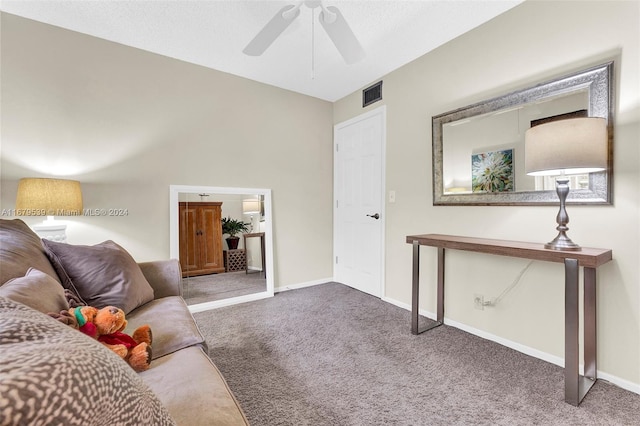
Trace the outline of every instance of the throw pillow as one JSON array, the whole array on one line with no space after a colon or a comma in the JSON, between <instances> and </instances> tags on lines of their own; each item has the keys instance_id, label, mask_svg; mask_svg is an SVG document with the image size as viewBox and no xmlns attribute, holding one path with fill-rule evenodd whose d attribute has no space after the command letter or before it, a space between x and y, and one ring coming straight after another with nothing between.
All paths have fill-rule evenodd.
<instances>
[{"instance_id":1,"label":"throw pillow","mask_svg":"<svg viewBox=\"0 0 640 426\"><path fill-rule=\"evenodd\" d=\"M0 219L0 266L0 285L6 282L12 278L23 277L31 266L53 277L59 281L41 243L41 239L26 223L19 219Z\"/></svg>"},{"instance_id":2,"label":"throw pillow","mask_svg":"<svg viewBox=\"0 0 640 426\"><path fill-rule=\"evenodd\" d=\"M63 310L69 309L69 305L65 296L63 287L52 277L34 268L30 268L24 277L15 278L8 281L0 287L0 295L13 301L21 303L43 313L53 312L57 313Z\"/></svg>"},{"instance_id":3,"label":"throw pillow","mask_svg":"<svg viewBox=\"0 0 640 426\"><path fill-rule=\"evenodd\" d=\"M93 246L75 245L42 240L48 255L62 282L63 286L78 295L85 304L99 308L111 305L121 308L127 314L137 307L154 299L154 291L144 276L139 266L127 251L113 241L106 241Z\"/></svg>"},{"instance_id":4,"label":"throw pillow","mask_svg":"<svg viewBox=\"0 0 640 426\"><path fill-rule=\"evenodd\" d=\"M125 362L101 344L80 332L28 307L0 297L0 420L0 424L17 425L154 425L175 425L168 412L153 392Z\"/></svg>"}]
</instances>

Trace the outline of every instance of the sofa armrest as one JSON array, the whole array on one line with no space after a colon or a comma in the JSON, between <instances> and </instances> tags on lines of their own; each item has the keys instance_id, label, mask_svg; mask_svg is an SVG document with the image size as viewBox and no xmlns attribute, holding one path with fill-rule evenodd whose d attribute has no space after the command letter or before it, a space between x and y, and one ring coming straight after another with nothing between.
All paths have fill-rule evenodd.
<instances>
[{"instance_id":1,"label":"sofa armrest","mask_svg":"<svg viewBox=\"0 0 640 426\"><path fill-rule=\"evenodd\" d=\"M182 289L181 282L182 276L179 261L175 259L138 263L146 279L154 290L154 299L170 296L182 296Z\"/></svg>"}]
</instances>

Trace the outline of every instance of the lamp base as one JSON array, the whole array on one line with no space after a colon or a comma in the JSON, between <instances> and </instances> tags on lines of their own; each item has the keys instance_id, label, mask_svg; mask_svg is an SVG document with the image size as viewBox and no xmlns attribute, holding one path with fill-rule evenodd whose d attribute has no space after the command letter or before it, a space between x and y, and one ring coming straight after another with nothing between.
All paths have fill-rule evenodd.
<instances>
[{"instance_id":1,"label":"lamp base","mask_svg":"<svg viewBox=\"0 0 640 426\"><path fill-rule=\"evenodd\" d=\"M545 249L557 250L564 251L580 251L583 249L579 245L575 244L564 232L560 232L556 238L544 245Z\"/></svg>"},{"instance_id":2,"label":"lamp base","mask_svg":"<svg viewBox=\"0 0 640 426\"><path fill-rule=\"evenodd\" d=\"M560 208L556 220L558 225L555 229L559 232L555 239L543 246L547 249L566 251L580 251L581 247L573 242L567 235L569 218L565 208L566 200L569 190L569 179L564 176L562 176L556 179L556 189L560 202Z\"/></svg>"},{"instance_id":3,"label":"lamp base","mask_svg":"<svg viewBox=\"0 0 640 426\"><path fill-rule=\"evenodd\" d=\"M67 225L58 221L54 220L53 216L48 216L47 220L43 221L41 224L33 225L32 228L41 239L45 239L50 240L56 242L66 243L67 241L66 231Z\"/></svg>"}]
</instances>

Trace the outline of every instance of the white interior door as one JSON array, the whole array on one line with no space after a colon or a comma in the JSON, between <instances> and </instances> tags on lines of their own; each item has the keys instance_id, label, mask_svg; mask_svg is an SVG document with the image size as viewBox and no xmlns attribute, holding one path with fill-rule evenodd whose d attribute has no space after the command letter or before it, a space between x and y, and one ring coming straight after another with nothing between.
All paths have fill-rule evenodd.
<instances>
[{"instance_id":1,"label":"white interior door","mask_svg":"<svg viewBox=\"0 0 640 426\"><path fill-rule=\"evenodd\" d=\"M334 280L375 296L381 298L384 272L384 152L386 128L386 108L383 106L375 110L334 126L334 251L335 255Z\"/></svg>"}]
</instances>

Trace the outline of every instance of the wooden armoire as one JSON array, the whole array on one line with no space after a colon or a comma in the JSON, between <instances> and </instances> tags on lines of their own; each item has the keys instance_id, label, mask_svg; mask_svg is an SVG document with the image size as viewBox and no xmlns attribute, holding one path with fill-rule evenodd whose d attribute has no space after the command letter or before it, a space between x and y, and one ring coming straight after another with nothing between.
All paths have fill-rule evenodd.
<instances>
[{"instance_id":1,"label":"wooden armoire","mask_svg":"<svg viewBox=\"0 0 640 426\"><path fill-rule=\"evenodd\" d=\"M222 202L179 202L179 254L183 277L225 272L223 257L221 218L221 210Z\"/></svg>"}]
</instances>

